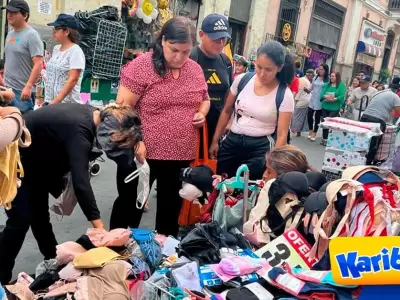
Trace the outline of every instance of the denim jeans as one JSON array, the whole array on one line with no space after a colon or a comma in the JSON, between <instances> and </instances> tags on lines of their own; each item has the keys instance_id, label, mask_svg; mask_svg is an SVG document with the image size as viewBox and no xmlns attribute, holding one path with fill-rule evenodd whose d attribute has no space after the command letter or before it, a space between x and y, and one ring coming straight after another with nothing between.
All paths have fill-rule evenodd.
<instances>
[{"instance_id":1,"label":"denim jeans","mask_svg":"<svg viewBox=\"0 0 400 300\"><path fill-rule=\"evenodd\" d=\"M21 100L21 93L22 91L14 89L13 90L13 91L15 95L14 99L11 101L10 106L13 106L17 108L21 111L22 114L24 114L34 109L34 97L33 92L30 99L26 100Z\"/></svg>"}]
</instances>

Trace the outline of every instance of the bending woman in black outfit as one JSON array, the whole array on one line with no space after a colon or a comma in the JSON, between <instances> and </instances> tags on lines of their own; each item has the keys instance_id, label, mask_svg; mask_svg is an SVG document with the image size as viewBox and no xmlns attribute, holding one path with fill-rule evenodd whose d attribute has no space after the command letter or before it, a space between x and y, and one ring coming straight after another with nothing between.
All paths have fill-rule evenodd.
<instances>
[{"instance_id":1,"label":"bending woman in black outfit","mask_svg":"<svg viewBox=\"0 0 400 300\"><path fill-rule=\"evenodd\" d=\"M101 139L106 147L106 153L115 146L128 148L130 152L141 138L139 120L135 112L129 107L111 107L101 111L86 105L68 103L47 106L25 115L26 126L31 133L32 143L29 148L20 148L21 160L24 168L25 176L10 209L6 211L8 217L5 228L0 237L0 282L7 285L11 279L15 260L23 244L27 231L31 228L40 250L46 260L56 257L56 247L57 243L50 221L48 198L50 193L57 199L63 190L63 178L67 173L71 172L74 191L78 202L87 219L96 228L103 228L103 224L90 183L88 167L91 151L98 131L102 134Z\"/></svg>"}]
</instances>

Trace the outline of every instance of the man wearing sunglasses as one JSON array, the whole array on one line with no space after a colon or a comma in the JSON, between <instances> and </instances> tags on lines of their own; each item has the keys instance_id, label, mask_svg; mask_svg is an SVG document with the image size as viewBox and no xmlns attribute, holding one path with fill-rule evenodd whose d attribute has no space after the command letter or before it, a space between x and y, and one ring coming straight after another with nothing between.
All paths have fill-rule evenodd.
<instances>
[{"instance_id":1,"label":"man wearing sunglasses","mask_svg":"<svg viewBox=\"0 0 400 300\"><path fill-rule=\"evenodd\" d=\"M227 18L219 14L209 14L203 21L201 27L200 36L201 42L199 46L193 48L190 58L196 61L202 67L208 86L208 91L211 102L210 110L207 116L208 138L209 147L210 146L217 124L221 112L224 106L225 98L233 81L233 73L232 64L229 58L223 52L225 46L230 42L229 25Z\"/></svg>"},{"instance_id":2,"label":"man wearing sunglasses","mask_svg":"<svg viewBox=\"0 0 400 300\"><path fill-rule=\"evenodd\" d=\"M43 43L37 31L28 25L30 10L29 6L25 0L10 0L7 6L1 8L7 10L7 18L8 24L12 27L7 36L5 46L5 83L8 88L12 88L16 98L9 105L17 107L23 114L33 109L34 105L33 94L35 91L35 85L41 73L43 57Z\"/></svg>"}]
</instances>

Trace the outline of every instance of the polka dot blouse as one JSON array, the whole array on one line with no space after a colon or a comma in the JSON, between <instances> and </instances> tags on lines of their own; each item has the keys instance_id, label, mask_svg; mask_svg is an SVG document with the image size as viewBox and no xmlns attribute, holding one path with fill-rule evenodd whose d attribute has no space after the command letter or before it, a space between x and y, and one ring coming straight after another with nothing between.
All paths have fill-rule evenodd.
<instances>
[{"instance_id":1,"label":"polka dot blouse","mask_svg":"<svg viewBox=\"0 0 400 300\"><path fill-rule=\"evenodd\" d=\"M147 150L147 158L158 160L193 160L196 152L196 129L192 123L193 118L203 101L208 100L207 86L202 69L197 63L189 59L181 69L179 78L175 79L169 69L164 77L159 76L154 70L151 58L152 53L147 53L140 56L123 67L120 84L135 94L141 96L136 107L142 122L144 140Z\"/></svg>"}]
</instances>

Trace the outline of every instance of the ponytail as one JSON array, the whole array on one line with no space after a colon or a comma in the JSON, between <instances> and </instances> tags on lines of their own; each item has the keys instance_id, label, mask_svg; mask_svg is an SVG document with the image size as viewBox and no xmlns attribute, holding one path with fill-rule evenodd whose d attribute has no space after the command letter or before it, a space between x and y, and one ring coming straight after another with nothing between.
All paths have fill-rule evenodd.
<instances>
[{"instance_id":1,"label":"ponytail","mask_svg":"<svg viewBox=\"0 0 400 300\"><path fill-rule=\"evenodd\" d=\"M293 54L291 54L285 50L286 54L283 67L281 71L277 73L277 80L278 80L280 84L284 84L289 85L291 84L294 78L296 70L295 69L294 59L292 55Z\"/></svg>"}]
</instances>

